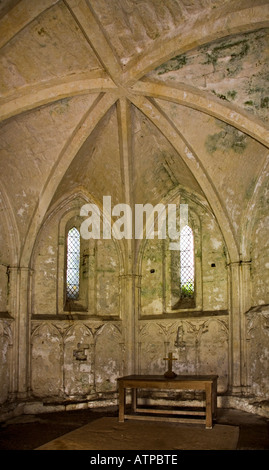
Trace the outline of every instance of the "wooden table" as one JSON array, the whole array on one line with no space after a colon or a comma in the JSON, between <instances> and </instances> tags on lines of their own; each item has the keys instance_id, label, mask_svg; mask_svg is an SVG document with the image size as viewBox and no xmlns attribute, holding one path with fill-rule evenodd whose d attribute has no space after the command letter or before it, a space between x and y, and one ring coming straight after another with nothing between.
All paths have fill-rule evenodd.
<instances>
[{"instance_id":1,"label":"wooden table","mask_svg":"<svg viewBox=\"0 0 269 470\"><path fill-rule=\"evenodd\" d=\"M213 419L216 418L217 408L217 375L202 376L196 375L179 375L174 378L167 378L161 375L131 375L118 378L119 392L119 422L124 422L125 419L143 419L160 420L184 422L194 422L194 420L205 424L206 429L211 429L213 424ZM206 400L205 401L205 410L202 411L176 410L172 408L168 411L164 409L142 408L137 406L137 389L182 390L200 390L205 391ZM131 389L131 413L126 414L126 389ZM192 415L195 418L182 418L182 415ZM204 419L197 420L197 416L204 416ZM162 417L152 416L157 414ZM181 415L176 417L170 415ZM148 417L144 415L148 413Z\"/></svg>"}]
</instances>

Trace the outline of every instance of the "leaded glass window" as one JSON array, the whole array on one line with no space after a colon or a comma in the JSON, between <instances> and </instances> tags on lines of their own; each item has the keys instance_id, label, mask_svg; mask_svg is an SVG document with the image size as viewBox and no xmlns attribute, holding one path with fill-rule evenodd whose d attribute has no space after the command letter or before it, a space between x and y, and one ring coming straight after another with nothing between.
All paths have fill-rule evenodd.
<instances>
[{"instance_id":1,"label":"leaded glass window","mask_svg":"<svg viewBox=\"0 0 269 470\"><path fill-rule=\"evenodd\" d=\"M181 298L189 298L193 297L194 293L194 246L193 233L191 228L187 225L181 230L180 237L180 280L181 294Z\"/></svg>"},{"instance_id":2,"label":"leaded glass window","mask_svg":"<svg viewBox=\"0 0 269 470\"><path fill-rule=\"evenodd\" d=\"M67 242L67 259L66 282L66 292L67 300L77 300L79 296L79 291L80 257L80 234L77 228L73 227L68 231Z\"/></svg>"}]
</instances>

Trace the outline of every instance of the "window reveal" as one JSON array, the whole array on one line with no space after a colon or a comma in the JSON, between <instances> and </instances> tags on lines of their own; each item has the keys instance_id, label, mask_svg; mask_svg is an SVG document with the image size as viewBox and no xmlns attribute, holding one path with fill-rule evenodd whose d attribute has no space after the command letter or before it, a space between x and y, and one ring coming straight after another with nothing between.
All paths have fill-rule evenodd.
<instances>
[{"instance_id":1,"label":"window reveal","mask_svg":"<svg viewBox=\"0 0 269 470\"><path fill-rule=\"evenodd\" d=\"M78 230L74 227L69 230L67 238L67 259L66 282L66 294L67 300L77 300L79 297L79 289L80 267L80 234Z\"/></svg>"},{"instance_id":2,"label":"window reveal","mask_svg":"<svg viewBox=\"0 0 269 470\"><path fill-rule=\"evenodd\" d=\"M184 298L193 297L194 293L194 246L193 233L191 228L187 225L181 230L180 239L180 277L181 297Z\"/></svg>"}]
</instances>

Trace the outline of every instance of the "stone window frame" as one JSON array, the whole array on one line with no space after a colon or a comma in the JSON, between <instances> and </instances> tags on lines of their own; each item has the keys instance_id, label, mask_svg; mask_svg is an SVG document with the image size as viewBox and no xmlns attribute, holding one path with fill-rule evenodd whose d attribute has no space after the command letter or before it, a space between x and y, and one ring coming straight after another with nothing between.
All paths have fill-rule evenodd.
<instances>
[{"instance_id":1,"label":"stone window frame","mask_svg":"<svg viewBox=\"0 0 269 470\"><path fill-rule=\"evenodd\" d=\"M138 292L138 318L140 319L155 318L180 317L191 312L195 315L202 311L203 311L203 299L202 276L202 231L201 216L194 202L188 199L182 198L182 203L188 203L189 209L189 217L188 224L192 229L194 240L194 268L195 272L194 281L194 300L190 306L190 304L186 305L182 302L180 302L180 297L178 297L178 302L175 309L175 302L173 307L171 300L171 287L168 287L166 282L170 267L167 255L162 263L163 265L163 269L164 291L162 303L163 303L162 313L150 314L143 311L141 292L142 280L142 275L145 249L146 245L149 240L144 239L142 243L139 251L137 284ZM168 244L168 240L162 240L163 247Z\"/></svg>"},{"instance_id":2,"label":"stone window frame","mask_svg":"<svg viewBox=\"0 0 269 470\"><path fill-rule=\"evenodd\" d=\"M67 211L61 218L59 222L58 256L58 268L59 272L58 281L58 314L65 314L74 312L77 313L87 313L88 309L88 301L86 293L87 291L87 283L81 274L83 262L83 254L86 243L81 236L80 243L80 292L78 300L68 300L66 294L66 282L67 260L67 238L69 230L73 227L77 228L80 232L81 218L79 215L79 210L75 208Z\"/></svg>"},{"instance_id":3,"label":"stone window frame","mask_svg":"<svg viewBox=\"0 0 269 470\"><path fill-rule=\"evenodd\" d=\"M101 318L100 315L92 304L93 299L92 294L92 287L89 286L88 272L90 259L93 255L94 248L89 246L90 240L81 237L80 262L81 275L80 284L80 298L76 301L66 303L66 286L65 282L66 276L67 242L67 232L74 226L80 231L81 224L83 219L80 215L80 211L83 204L93 201L90 198L82 199L77 198L70 201L62 213L58 223L58 258L57 263L58 269L57 284L57 314L62 315L72 315L84 318ZM123 256L124 250L123 241L112 239L115 244L119 266L119 292L122 292L122 284L124 281L123 269L124 265L124 260ZM122 318L122 311L124 303L121 299L118 313L112 315L102 314L102 318L105 318L109 320L118 319Z\"/></svg>"},{"instance_id":4,"label":"stone window frame","mask_svg":"<svg viewBox=\"0 0 269 470\"><path fill-rule=\"evenodd\" d=\"M188 200L189 208L189 215L188 226L191 228L193 236L194 264L194 292L193 296L189 299L184 299L181 294L180 277L180 271L178 274L179 279L178 292L178 300L175 302L166 302L165 311L164 313L178 313L184 311L194 311L202 309L202 269L201 254L202 250L201 243L201 222L199 216L191 205ZM169 260L166 264L166 275L169 268ZM179 260L179 271L181 262L180 257L180 251L178 252Z\"/></svg>"},{"instance_id":5,"label":"stone window frame","mask_svg":"<svg viewBox=\"0 0 269 470\"><path fill-rule=\"evenodd\" d=\"M68 230L67 237L66 263L66 277L65 281L66 285L66 297L67 301L72 300L78 300L79 298L80 287L81 277L80 249L81 245L81 236L79 230L74 226ZM79 259L78 268L76 265L74 269L74 257L78 258L79 255ZM71 277L70 288L68 283L69 275ZM70 243L72 247L72 251L69 251ZM76 244L76 250L74 250L74 244ZM75 232L74 235L70 232ZM73 265L71 268L71 263Z\"/></svg>"},{"instance_id":6,"label":"stone window frame","mask_svg":"<svg viewBox=\"0 0 269 470\"><path fill-rule=\"evenodd\" d=\"M176 280L177 285L176 287L177 293L175 302L171 301L170 309L173 311L180 310L186 308L190 309L195 308L196 304L196 290L197 286L196 277L196 266L197 262L195 254L195 237L194 231L191 223L189 223L181 229L180 234L179 244L181 244L181 235L182 231L186 226L190 228L192 234L193 240L193 259L194 257L193 264L194 271L193 286L193 294L190 296L185 296L182 291L182 281L181 276L182 262L182 258L181 249L177 251L172 251L170 254L171 259L170 260L170 269L172 265L172 258L178 258L177 268L178 268L177 278ZM171 297L172 299L172 294L173 288L171 284Z\"/></svg>"}]
</instances>

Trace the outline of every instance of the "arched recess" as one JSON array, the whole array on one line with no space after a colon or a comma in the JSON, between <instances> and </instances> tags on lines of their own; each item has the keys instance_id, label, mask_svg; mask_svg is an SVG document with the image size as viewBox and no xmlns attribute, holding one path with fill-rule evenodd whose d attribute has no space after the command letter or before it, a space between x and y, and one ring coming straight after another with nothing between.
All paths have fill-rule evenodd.
<instances>
[{"instance_id":1,"label":"arched recess","mask_svg":"<svg viewBox=\"0 0 269 470\"><path fill-rule=\"evenodd\" d=\"M105 215L102 211L101 203L95 199L82 187L64 196L50 208L36 239L31 257L32 279L32 292L30 310L33 315L46 314L52 315L67 314L84 314L92 316L102 314L111 316L112 312L117 317L122 315L121 308L122 304L119 297L120 287L120 279L124 269L124 251L123 240L114 239L108 240L85 240L81 236L81 259L80 264L81 276L81 295L79 301L71 306L66 307L65 294L66 250L66 240L67 232L72 226L76 226L79 231L84 218L80 215L82 206L92 204L100 210L100 224L102 228ZM102 306L98 300L101 296L100 292L102 281L108 287L111 281L115 288L110 290L114 300L114 304L111 297L107 307L107 312L101 312ZM96 268L96 263L101 263L100 256L106 256L107 253L108 274ZM109 261L109 256L116 272L111 271ZM97 254L101 254L96 261ZM99 249L95 244L99 244Z\"/></svg>"},{"instance_id":2,"label":"arched recess","mask_svg":"<svg viewBox=\"0 0 269 470\"><path fill-rule=\"evenodd\" d=\"M138 319L155 318L173 318L191 314L206 315L208 311L217 315L226 314L229 308L228 301L228 288L227 267L228 259L225 241L215 217L207 203L201 196L195 196L183 188L179 187L160 202L166 207L170 204L175 204L179 207L180 203L188 206L188 224L192 229L194 237L195 279L195 298L189 302L181 300L180 287L179 265L180 259L178 252L172 256L173 251L170 252L168 230L166 240L160 239L155 235L154 239L147 239L145 233L143 239L139 241L136 271L137 275L138 301ZM178 211L176 223L180 224L180 211ZM175 275L171 276L175 268Z\"/></svg>"},{"instance_id":3,"label":"arched recess","mask_svg":"<svg viewBox=\"0 0 269 470\"><path fill-rule=\"evenodd\" d=\"M44 219L46 213L48 209L59 184L63 176L79 150L101 119L116 101L118 97L112 96L99 96L98 97L82 119L63 149L47 180L42 192L28 231L22 253L20 262L22 266L28 266L30 259L35 239Z\"/></svg>"},{"instance_id":4,"label":"arched recess","mask_svg":"<svg viewBox=\"0 0 269 470\"><path fill-rule=\"evenodd\" d=\"M193 250L195 265L195 297L189 302L185 302L181 301L180 277L180 252L179 247L175 250L171 250L170 243L180 245L169 237L169 233L168 226L166 226L166 239L159 239L156 234L153 239L147 239L145 234L139 246L137 270L139 283L138 310L138 316L141 320L144 316L152 315L156 318L163 314L176 313L183 310L202 310L202 306L201 251L201 226L200 221L195 209L195 204L192 199L188 198L185 190L178 190L177 195L174 200L169 200L169 204L174 204L177 208L177 218L176 223L178 232L180 232L180 203L188 206L188 214L185 222L191 227L194 235L194 250ZM166 212L166 224L168 223L167 210Z\"/></svg>"},{"instance_id":5,"label":"arched recess","mask_svg":"<svg viewBox=\"0 0 269 470\"><path fill-rule=\"evenodd\" d=\"M159 109L155 103L143 97L132 97L131 99L134 105L151 120L167 139L175 149L186 164L199 184L212 211L219 225L226 244L230 261L239 261L239 249L238 244L235 238L231 222L225 209L222 205L220 201L214 186L201 162L189 144L161 109Z\"/></svg>"}]
</instances>

